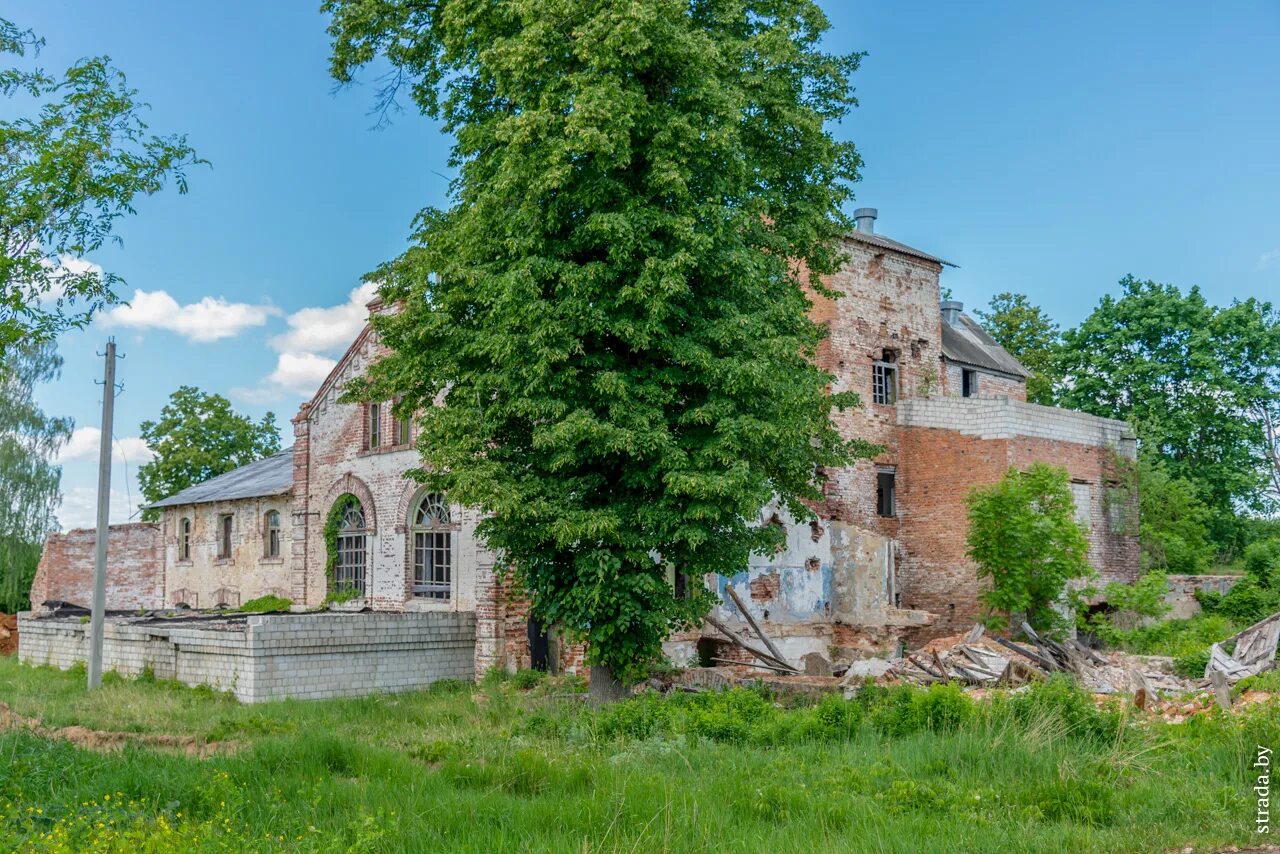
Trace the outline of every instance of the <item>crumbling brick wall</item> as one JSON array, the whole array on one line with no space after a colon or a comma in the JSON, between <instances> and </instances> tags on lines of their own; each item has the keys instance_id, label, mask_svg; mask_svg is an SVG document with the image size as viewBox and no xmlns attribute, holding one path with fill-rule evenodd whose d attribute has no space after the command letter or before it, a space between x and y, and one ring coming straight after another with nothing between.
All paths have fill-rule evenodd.
<instances>
[{"instance_id":1,"label":"crumbling brick wall","mask_svg":"<svg viewBox=\"0 0 1280 854\"><path fill-rule=\"evenodd\" d=\"M1009 402L956 399L912 404L904 408L898 487L903 516L898 577L902 607L926 609L938 615L933 625L914 634L914 640L966 631L980 615L980 586L973 563L967 556L968 511L965 498L975 486L997 482L1011 467L1023 469L1038 461L1067 468L1079 509L1079 519L1088 526L1091 562L1104 581L1134 581L1139 571L1135 492L1125 483L1118 459L1134 453L1126 426L1118 422L1021 403L1009 408ZM1015 435L1019 432L1041 432L1041 436Z\"/></svg>"},{"instance_id":2,"label":"crumbling brick wall","mask_svg":"<svg viewBox=\"0 0 1280 854\"><path fill-rule=\"evenodd\" d=\"M160 526L148 523L134 523L109 526L105 609L118 611L160 608L164 603L164 564ZM61 601L89 607L92 601L96 538L95 529L77 529L62 533L51 533L47 537L30 595L33 607L37 608L45 601Z\"/></svg>"}]
</instances>

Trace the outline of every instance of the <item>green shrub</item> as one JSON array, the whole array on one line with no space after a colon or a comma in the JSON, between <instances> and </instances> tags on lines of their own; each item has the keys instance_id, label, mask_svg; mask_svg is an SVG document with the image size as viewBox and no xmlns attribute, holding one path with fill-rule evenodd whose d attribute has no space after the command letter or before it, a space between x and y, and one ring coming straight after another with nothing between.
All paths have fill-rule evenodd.
<instances>
[{"instance_id":1,"label":"green shrub","mask_svg":"<svg viewBox=\"0 0 1280 854\"><path fill-rule=\"evenodd\" d=\"M1198 597L1202 607L1207 613L1217 614L1242 624L1250 624L1280 610L1280 590L1272 589L1262 586L1253 576L1241 580L1227 593L1216 599L1208 596Z\"/></svg>"},{"instance_id":2,"label":"green shrub","mask_svg":"<svg viewBox=\"0 0 1280 854\"><path fill-rule=\"evenodd\" d=\"M612 704L601 710L597 720L598 733L606 739L621 738L642 740L667 733L671 731L674 704L653 693L647 693L637 697Z\"/></svg>"},{"instance_id":3,"label":"green shrub","mask_svg":"<svg viewBox=\"0 0 1280 854\"><path fill-rule=\"evenodd\" d=\"M1064 735L1080 737L1101 741L1113 741L1120 730L1122 718L1117 708L1098 708L1090 695L1065 676L1057 675L1044 682L1034 683L1010 698L1008 709L1020 725L1042 727L1060 725Z\"/></svg>"},{"instance_id":4,"label":"green shrub","mask_svg":"<svg viewBox=\"0 0 1280 854\"><path fill-rule=\"evenodd\" d=\"M1206 647L1199 650L1174 657L1173 668L1177 674L1186 678L1199 678L1204 676L1210 657L1210 649Z\"/></svg>"},{"instance_id":5,"label":"green shrub","mask_svg":"<svg viewBox=\"0 0 1280 854\"><path fill-rule=\"evenodd\" d=\"M1280 586L1280 538L1262 540L1252 543L1244 550L1243 563L1246 573L1261 586L1273 590Z\"/></svg>"},{"instance_id":6,"label":"green shrub","mask_svg":"<svg viewBox=\"0 0 1280 854\"><path fill-rule=\"evenodd\" d=\"M970 699L957 684L932 684L928 689L916 697L920 720L932 732L949 732L954 731L967 722L973 712L973 705Z\"/></svg>"},{"instance_id":7,"label":"green shrub","mask_svg":"<svg viewBox=\"0 0 1280 854\"><path fill-rule=\"evenodd\" d=\"M698 694L685 716L686 733L716 741L737 742L746 741L752 729L775 718L779 714L772 703L758 692L742 688L734 688L726 691Z\"/></svg>"},{"instance_id":8,"label":"green shrub","mask_svg":"<svg viewBox=\"0 0 1280 854\"><path fill-rule=\"evenodd\" d=\"M292 600L274 595L266 595L248 601L241 605L237 610L241 612L275 612L288 611L292 605Z\"/></svg>"},{"instance_id":9,"label":"green shrub","mask_svg":"<svg viewBox=\"0 0 1280 854\"><path fill-rule=\"evenodd\" d=\"M536 686L546 677L546 672L533 669L521 669L511 676L510 682L516 688L520 690L529 690Z\"/></svg>"}]
</instances>

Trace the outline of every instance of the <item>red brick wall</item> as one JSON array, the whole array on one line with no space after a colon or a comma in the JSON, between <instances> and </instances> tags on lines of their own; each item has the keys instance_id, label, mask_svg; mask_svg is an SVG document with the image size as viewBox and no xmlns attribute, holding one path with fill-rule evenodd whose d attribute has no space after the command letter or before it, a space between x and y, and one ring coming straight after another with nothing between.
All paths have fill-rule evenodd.
<instances>
[{"instance_id":1,"label":"red brick wall","mask_svg":"<svg viewBox=\"0 0 1280 854\"><path fill-rule=\"evenodd\" d=\"M966 496L974 486L996 482L1012 466L1023 470L1035 461L1066 467L1078 490L1089 493L1088 507L1081 509L1081 519L1089 525L1090 563L1101 572L1101 581L1132 581L1139 573L1137 537L1132 529L1114 525L1109 515L1105 495L1118 479L1111 448L1038 438L984 439L944 428L903 427L897 487L902 518L898 578L902 607L929 610L938 615L933 625L919 632L914 639L948 635L968 629L982 612L978 600L980 589L975 567L966 555L968 524Z\"/></svg>"},{"instance_id":2,"label":"red brick wall","mask_svg":"<svg viewBox=\"0 0 1280 854\"><path fill-rule=\"evenodd\" d=\"M164 587L163 545L159 526L148 523L113 525L109 528L106 597L106 610L131 610L163 607ZM89 607L92 601L96 532L92 529L78 529L48 535L31 592L33 608L51 599Z\"/></svg>"}]
</instances>

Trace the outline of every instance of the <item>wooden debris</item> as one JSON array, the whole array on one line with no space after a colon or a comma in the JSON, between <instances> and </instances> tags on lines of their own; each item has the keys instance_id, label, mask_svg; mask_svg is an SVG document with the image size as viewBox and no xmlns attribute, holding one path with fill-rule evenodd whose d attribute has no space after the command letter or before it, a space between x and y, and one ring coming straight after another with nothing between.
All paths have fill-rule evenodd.
<instances>
[{"instance_id":1,"label":"wooden debris","mask_svg":"<svg viewBox=\"0 0 1280 854\"><path fill-rule=\"evenodd\" d=\"M785 657L758 624L731 584L726 584L726 592L743 616L745 620L769 651L778 661L790 666Z\"/></svg>"},{"instance_id":2,"label":"wooden debris","mask_svg":"<svg viewBox=\"0 0 1280 854\"><path fill-rule=\"evenodd\" d=\"M1280 612L1276 612L1224 641L1212 645L1204 676L1213 679L1216 674L1222 674L1228 684L1232 684L1242 679L1274 668L1276 664L1277 646L1280 641ZM1235 641L1234 653L1227 654L1223 648Z\"/></svg>"},{"instance_id":3,"label":"wooden debris","mask_svg":"<svg viewBox=\"0 0 1280 854\"><path fill-rule=\"evenodd\" d=\"M776 657L747 643L724 624L708 614L704 620L718 630L731 641L762 662L773 664L777 668L787 673L799 674L799 670L785 660Z\"/></svg>"},{"instance_id":4,"label":"wooden debris","mask_svg":"<svg viewBox=\"0 0 1280 854\"><path fill-rule=\"evenodd\" d=\"M1231 695L1227 677L1222 671L1214 671L1210 676L1211 684L1215 698L1219 706L1225 710L1229 710L1232 704Z\"/></svg>"}]
</instances>

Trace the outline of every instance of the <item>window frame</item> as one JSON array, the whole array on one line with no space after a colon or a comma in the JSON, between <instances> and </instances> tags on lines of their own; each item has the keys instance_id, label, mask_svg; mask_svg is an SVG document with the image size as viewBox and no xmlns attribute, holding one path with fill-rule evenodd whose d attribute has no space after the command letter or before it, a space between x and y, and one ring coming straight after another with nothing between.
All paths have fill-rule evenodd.
<instances>
[{"instance_id":1,"label":"window frame","mask_svg":"<svg viewBox=\"0 0 1280 854\"><path fill-rule=\"evenodd\" d=\"M353 590L362 598L367 592L369 554L367 518L363 509L363 505L358 499L344 513L340 522L335 543L335 560L333 572L332 593L342 593ZM358 555L358 563L353 559Z\"/></svg>"},{"instance_id":2,"label":"window frame","mask_svg":"<svg viewBox=\"0 0 1280 854\"><path fill-rule=\"evenodd\" d=\"M179 518L178 531L178 561L187 562L191 561L191 546L192 524L191 517L185 516Z\"/></svg>"},{"instance_id":3,"label":"window frame","mask_svg":"<svg viewBox=\"0 0 1280 854\"><path fill-rule=\"evenodd\" d=\"M217 551L216 556L218 560L230 560L232 556L231 540L234 527L234 514L230 513L218 514L217 545Z\"/></svg>"},{"instance_id":4,"label":"window frame","mask_svg":"<svg viewBox=\"0 0 1280 854\"><path fill-rule=\"evenodd\" d=\"M274 509L268 509L264 515L263 543L264 547L263 557L267 559L280 559L282 549L280 515L279 511Z\"/></svg>"},{"instance_id":5,"label":"window frame","mask_svg":"<svg viewBox=\"0 0 1280 854\"><path fill-rule=\"evenodd\" d=\"M367 446L371 451L381 447L381 404L377 402L370 402L367 408L366 428L367 432Z\"/></svg>"},{"instance_id":6,"label":"window frame","mask_svg":"<svg viewBox=\"0 0 1280 854\"><path fill-rule=\"evenodd\" d=\"M971 397L977 397L979 388L979 377L977 369L966 368L962 368L961 396L966 398Z\"/></svg>"},{"instance_id":7,"label":"window frame","mask_svg":"<svg viewBox=\"0 0 1280 854\"><path fill-rule=\"evenodd\" d=\"M883 349L880 359L873 360L872 367L872 400L875 405L895 405L899 398L899 383L898 356L897 352L889 349Z\"/></svg>"},{"instance_id":8,"label":"window frame","mask_svg":"<svg viewBox=\"0 0 1280 854\"><path fill-rule=\"evenodd\" d=\"M414 502L411 511L408 542L409 554L409 595L413 600L446 604L453 600L454 565L456 556L453 546L453 533L457 529L446 494L426 491Z\"/></svg>"}]
</instances>

